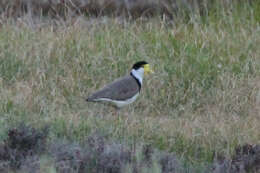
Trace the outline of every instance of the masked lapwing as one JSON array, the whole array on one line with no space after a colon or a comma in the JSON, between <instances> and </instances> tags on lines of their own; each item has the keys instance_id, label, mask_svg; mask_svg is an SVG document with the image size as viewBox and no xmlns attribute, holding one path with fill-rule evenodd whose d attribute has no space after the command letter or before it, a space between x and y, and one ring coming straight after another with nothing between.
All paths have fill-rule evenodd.
<instances>
[{"instance_id":1,"label":"masked lapwing","mask_svg":"<svg viewBox=\"0 0 260 173\"><path fill-rule=\"evenodd\" d=\"M143 61L138 61L140 62L135 63L132 68L130 74L120 78L111 83L107 85L103 88L94 93L86 99L86 101L93 102L104 102L109 103L115 106L116 108L120 108L127 105L132 103L135 101L139 94L142 86L143 78L144 74L147 74L153 72L150 68L149 64L147 62Z\"/></svg>"}]
</instances>

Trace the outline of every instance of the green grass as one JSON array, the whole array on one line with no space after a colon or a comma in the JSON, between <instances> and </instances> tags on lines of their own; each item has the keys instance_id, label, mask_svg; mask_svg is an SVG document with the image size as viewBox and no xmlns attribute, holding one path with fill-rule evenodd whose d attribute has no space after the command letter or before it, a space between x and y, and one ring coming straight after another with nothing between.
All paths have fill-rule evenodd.
<instances>
[{"instance_id":1,"label":"green grass","mask_svg":"<svg viewBox=\"0 0 260 173\"><path fill-rule=\"evenodd\" d=\"M148 22L136 21L128 21L121 23L116 19L109 19L104 23L100 23L99 19L91 24L82 23L70 24L66 26L55 26L50 24L42 28L31 28L24 24L19 25L13 22L7 22L1 26L0 37L0 140L5 138L3 131L12 125L23 121L36 127L48 124L51 128L51 138L66 138L70 140L83 141L89 134L97 132L105 134L110 138L129 143L149 143L156 148L173 152L194 163L211 162L214 151L231 155L235 147L240 144L249 143L255 144L260 142L260 136L259 105L257 96L260 91L260 46L259 3L256 2L255 6L246 8L240 7L235 7L230 11L221 10L209 13L207 17L192 16L188 22L180 17L171 25L152 18ZM139 60L147 60L154 69L155 73L145 77L141 95L135 103L121 110L119 119L113 116L113 110L105 105L84 102L84 99L92 92L118 77L128 73L133 63Z\"/></svg>"}]
</instances>

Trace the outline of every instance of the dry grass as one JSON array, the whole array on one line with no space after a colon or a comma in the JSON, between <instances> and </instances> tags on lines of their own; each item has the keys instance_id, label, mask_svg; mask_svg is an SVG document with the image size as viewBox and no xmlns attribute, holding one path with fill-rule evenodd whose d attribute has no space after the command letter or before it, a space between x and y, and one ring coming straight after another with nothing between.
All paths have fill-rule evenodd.
<instances>
[{"instance_id":1,"label":"dry grass","mask_svg":"<svg viewBox=\"0 0 260 173\"><path fill-rule=\"evenodd\" d=\"M98 132L107 135L111 138L126 142L132 145L139 143L148 143L157 148L175 152L182 157L196 163L202 161L212 161L214 152L224 153L230 156L236 147L245 143L255 144L260 142L259 82L260 62L260 33L258 4L252 7L245 6L233 9L232 13L220 11L201 17L195 15L191 17L188 23L181 18L170 24L158 19L151 19L145 22L141 20L133 21L124 21L106 18L95 19L79 18L71 23L59 21L51 22L29 20L25 17L19 21L7 20L0 28L0 127L2 131L15 124L22 121L35 126L43 126L49 123L51 128L50 133L50 138L63 137L73 140L82 141L91 133ZM104 105L87 103L83 100L87 95L116 78L128 73L133 63L139 60L147 60L157 73L146 77L140 98L132 105L121 110L119 119L113 116L112 109ZM5 138L4 132L0 132L0 139Z\"/></svg>"},{"instance_id":2,"label":"dry grass","mask_svg":"<svg viewBox=\"0 0 260 173\"><path fill-rule=\"evenodd\" d=\"M58 17L67 18L69 14L69 16L74 16L80 14L91 16L101 16L106 15L135 17L146 16L154 16L158 14L162 14L172 17L179 12L184 9L190 12L198 12L205 13L209 8L213 7L220 2L224 6L228 6L231 4L237 2L230 0L225 0L217 1L213 0L209 1L201 0L195 0L191 1L183 0L121 0L58 0L48 0L50 1L42 0L37 1L31 0L15 0L11 1L5 0L0 1L0 14L7 16L18 17L22 16L25 14L40 16L45 16L46 15L54 17ZM249 2L252 0L246 0Z\"/></svg>"},{"instance_id":3,"label":"dry grass","mask_svg":"<svg viewBox=\"0 0 260 173\"><path fill-rule=\"evenodd\" d=\"M220 154L216 156L213 163L197 165L193 165L189 163L185 163L185 160L177 158L175 154L156 150L150 144L130 147L123 142L119 143L118 142L109 140L104 136L97 134L93 134L87 137L85 141L80 144L74 141L70 142L63 140L53 139L47 143L48 128L41 129L37 129L21 124L16 127L8 130L8 137L0 145L0 172L32 172L36 173L47 172L55 172L62 173L66 172L73 173L93 172L112 173L134 172L134 173L157 172L169 173L176 172L180 173L189 172L210 172L214 173L231 172L241 173L248 172L257 172L260 168L260 145L251 145L247 144L236 147L235 152L231 158L227 158Z\"/></svg>"}]
</instances>

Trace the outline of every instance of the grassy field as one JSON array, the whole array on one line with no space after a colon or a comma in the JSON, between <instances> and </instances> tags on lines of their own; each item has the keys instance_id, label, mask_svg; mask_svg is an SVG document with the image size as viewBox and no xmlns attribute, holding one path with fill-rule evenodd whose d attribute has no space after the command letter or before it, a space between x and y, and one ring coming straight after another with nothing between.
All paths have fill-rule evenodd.
<instances>
[{"instance_id":1,"label":"grassy field","mask_svg":"<svg viewBox=\"0 0 260 173\"><path fill-rule=\"evenodd\" d=\"M232 9L217 9L202 17L193 14L190 18L179 17L170 22L156 18L132 21L102 17L98 19L87 19L79 18L72 22L58 22L52 24L42 19L34 23L26 18L15 21L10 19L1 24L0 41L0 141L6 140L6 133L8 129L22 122L37 128L43 127L47 124L50 128L48 139L51 141L58 138L81 143L91 134L104 134L108 139L125 143L130 146L145 144L149 144L155 149L176 153L178 157L193 165L199 165L213 162L214 153L221 153L228 157L232 155L236 147L245 143L254 144L260 144L260 9L260 4L256 2L255 6L239 6ZM141 95L135 103L119 111L119 118L114 116L113 109L105 105L85 102L85 98L94 91L109 82L128 73L133 63L140 60L146 60L153 68L156 73L145 77Z\"/></svg>"}]
</instances>

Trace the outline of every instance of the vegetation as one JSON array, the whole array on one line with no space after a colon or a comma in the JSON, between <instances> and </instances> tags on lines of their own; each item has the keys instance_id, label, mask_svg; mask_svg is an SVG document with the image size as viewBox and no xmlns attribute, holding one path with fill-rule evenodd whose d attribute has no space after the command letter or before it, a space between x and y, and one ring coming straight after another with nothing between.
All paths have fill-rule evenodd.
<instances>
[{"instance_id":1,"label":"vegetation","mask_svg":"<svg viewBox=\"0 0 260 173\"><path fill-rule=\"evenodd\" d=\"M20 18L5 18L1 19L0 47L0 139L3 143L8 137L7 131L12 127L18 126L21 122L37 129L48 125L47 145L51 145L52 141L63 140L68 141L68 148L74 143L80 146L85 146L87 139L94 134L104 136L109 141L116 141L117 145L124 145L130 148L139 148L136 153L141 153L141 146L149 145L159 153L164 152L177 159L187 173L190 170L200 172L207 169L217 155L222 155L229 159L234 155L235 149L246 144L260 144L260 77L260 29L260 4L257 0L253 4L245 3L222 8L217 7L208 11L206 15L199 15L195 13L184 16L176 16L173 20L157 17L132 20L102 17L96 18L81 16L66 21L39 17L24 16ZM106 105L85 102L85 98L92 92L118 77L128 73L133 63L139 60L146 60L154 68L155 74L145 76L142 92L137 101L128 107L121 109L118 117L114 116L114 110ZM40 161L46 166L56 158L48 154L41 156ZM51 165L48 172L57 170ZM159 169L153 168L154 172L160 172ZM40 134L39 140L46 136ZM129 164L128 157L124 163ZM86 147L83 152L88 152ZM42 153L37 150L37 154Z\"/></svg>"}]
</instances>

